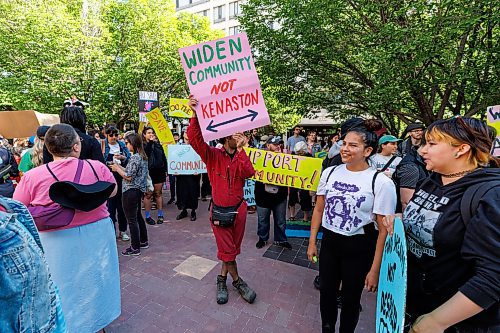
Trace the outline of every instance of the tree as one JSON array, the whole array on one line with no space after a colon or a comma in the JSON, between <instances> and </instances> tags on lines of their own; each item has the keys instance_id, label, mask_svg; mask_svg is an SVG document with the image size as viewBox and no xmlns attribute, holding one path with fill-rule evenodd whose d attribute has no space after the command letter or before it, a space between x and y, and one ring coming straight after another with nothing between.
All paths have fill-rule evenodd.
<instances>
[{"instance_id":1,"label":"tree","mask_svg":"<svg viewBox=\"0 0 500 333\"><path fill-rule=\"evenodd\" d=\"M159 91L161 105L168 105L168 97L186 97L187 88L177 49L185 46L220 37L224 34L211 29L208 19L189 14L177 15L173 1L133 0L126 1L104 0L35 0L27 2L20 0L2 0L0 6L0 104L17 109L34 109L41 112L58 113L64 100L73 94L91 105L86 110L90 124L102 125L105 121L122 124L125 120L137 120L137 99L139 90Z\"/></svg>"},{"instance_id":2,"label":"tree","mask_svg":"<svg viewBox=\"0 0 500 333\"><path fill-rule=\"evenodd\" d=\"M457 114L471 116L498 102L500 96L499 81L500 77L499 42L500 3L492 0L471 1L467 0L442 1L430 0L362 0L358 1L326 0L249 0L240 19L255 51L257 64L268 86L280 87L279 101L300 112L325 108L337 117L344 118L354 115L372 115L382 119L393 133L400 131L400 124L418 121L428 124L444 117Z\"/></svg>"}]
</instances>

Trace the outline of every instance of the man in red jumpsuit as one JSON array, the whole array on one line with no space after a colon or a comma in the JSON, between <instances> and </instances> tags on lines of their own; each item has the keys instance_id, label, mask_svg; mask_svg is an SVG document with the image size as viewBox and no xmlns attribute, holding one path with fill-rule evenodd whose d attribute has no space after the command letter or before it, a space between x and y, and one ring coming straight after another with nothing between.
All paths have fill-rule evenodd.
<instances>
[{"instance_id":1,"label":"man in red jumpsuit","mask_svg":"<svg viewBox=\"0 0 500 333\"><path fill-rule=\"evenodd\" d=\"M228 293L226 283L228 272L233 280L232 284L239 292L243 299L252 304L257 294L238 275L236 257L240 252L241 245L245 229L247 210L247 203L243 200L245 179L253 176L255 172L250 160L243 149L247 139L241 132L222 139L223 147L219 149L212 147L205 143L195 111L194 116L191 120L187 133L192 147L200 156L207 167L208 175L212 188L212 200L215 205L225 207L240 205L238 209L234 224L230 227L223 227L212 224L212 229L217 243L217 257L222 263L221 273L217 278L217 304L225 304L228 300ZM190 95L190 105L193 110L198 102Z\"/></svg>"}]
</instances>

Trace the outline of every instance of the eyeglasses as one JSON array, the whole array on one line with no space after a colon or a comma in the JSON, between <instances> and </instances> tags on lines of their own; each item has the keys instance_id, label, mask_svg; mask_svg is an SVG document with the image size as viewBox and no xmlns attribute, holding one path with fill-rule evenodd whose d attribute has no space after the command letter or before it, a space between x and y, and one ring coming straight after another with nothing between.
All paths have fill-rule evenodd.
<instances>
[{"instance_id":1,"label":"eyeglasses","mask_svg":"<svg viewBox=\"0 0 500 333\"><path fill-rule=\"evenodd\" d=\"M423 129L417 129L410 131L410 133L416 133L423 132Z\"/></svg>"},{"instance_id":2,"label":"eyeglasses","mask_svg":"<svg viewBox=\"0 0 500 333\"><path fill-rule=\"evenodd\" d=\"M112 137L115 136L113 137L117 137L120 135L117 133L110 133L112 134L108 134L108 136Z\"/></svg>"}]
</instances>

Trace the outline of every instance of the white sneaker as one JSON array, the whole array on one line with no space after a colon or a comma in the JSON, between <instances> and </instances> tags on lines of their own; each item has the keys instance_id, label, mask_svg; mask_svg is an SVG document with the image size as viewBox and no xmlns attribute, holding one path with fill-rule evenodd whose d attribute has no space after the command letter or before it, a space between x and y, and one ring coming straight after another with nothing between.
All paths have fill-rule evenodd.
<instances>
[{"instance_id":1,"label":"white sneaker","mask_svg":"<svg viewBox=\"0 0 500 333\"><path fill-rule=\"evenodd\" d=\"M123 242L124 241L129 241L130 239L129 235L125 232L120 232L120 236Z\"/></svg>"}]
</instances>

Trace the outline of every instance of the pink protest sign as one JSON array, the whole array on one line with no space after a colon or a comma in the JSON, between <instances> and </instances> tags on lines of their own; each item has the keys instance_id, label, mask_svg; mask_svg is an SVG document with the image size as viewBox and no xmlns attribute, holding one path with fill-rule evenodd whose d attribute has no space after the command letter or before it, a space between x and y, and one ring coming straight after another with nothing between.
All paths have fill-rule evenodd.
<instances>
[{"instance_id":1,"label":"pink protest sign","mask_svg":"<svg viewBox=\"0 0 500 333\"><path fill-rule=\"evenodd\" d=\"M179 49L179 53L190 91L199 101L196 111L205 141L207 141L231 135L236 132L240 132L268 125L270 121L264 101L257 73L254 64L247 35L243 33Z\"/></svg>"},{"instance_id":2,"label":"pink protest sign","mask_svg":"<svg viewBox=\"0 0 500 333\"><path fill-rule=\"evenodd\" d=\"M493 156L500 157L500 105L495 105L497 106L491 106L487 107L487 121L488 125L493 127L495 128L497 132L497 136L494 141L491 153Z\"/></svg>"}]
</instances>

